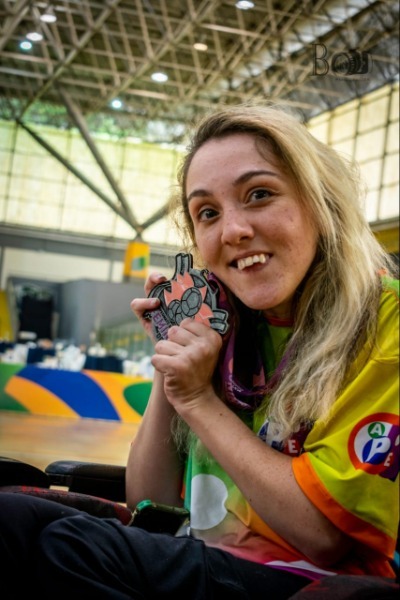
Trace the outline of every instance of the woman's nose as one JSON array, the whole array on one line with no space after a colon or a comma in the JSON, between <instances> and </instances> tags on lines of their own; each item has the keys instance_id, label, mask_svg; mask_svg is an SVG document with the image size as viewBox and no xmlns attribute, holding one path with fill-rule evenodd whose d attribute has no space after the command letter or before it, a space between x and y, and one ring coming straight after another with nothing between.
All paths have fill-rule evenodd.
<instances>
[{"instance_id":1,"label":"woman's nose","mask_svg":"<svg viewBox=\"0 0 400 600\"><path fill-rule=\"evenodd\" d=\"M248 218L240 209L235 210L231 210L223 214L221 238L222 243L232 244L236 244L242 240L247 238L251 239L254 235L253 227Z\"/></svg>"}]
</instances>

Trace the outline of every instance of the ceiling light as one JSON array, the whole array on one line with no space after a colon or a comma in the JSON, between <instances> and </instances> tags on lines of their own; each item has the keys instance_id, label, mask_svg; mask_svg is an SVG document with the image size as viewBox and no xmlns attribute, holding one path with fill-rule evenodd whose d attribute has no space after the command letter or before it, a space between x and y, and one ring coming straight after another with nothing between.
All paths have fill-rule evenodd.
<instances>
[{"instance_id":1,"label":"ceiling light","mask_svg":"<svg viewBox=\"0 0 400 600\"><path fill-rule=\"evenodd\" d=\"M208 50L208 45L205 43L199 42L197 42L193 44L193 48L199 51L200 51L204 52Z\"/></svg>"},{"instance_id":2,"label":"ceiling light","mask_svg":"<svg viewBox=\"0 0 400 600\"><path fill-rule=\"evenodd\" d=\"M151 79L154 81L161 83L165 82L168 80L168 76L164 73L160 72L156 72L151 75Z\"/></svg>"},{"instance_id":3,"label":"ceiling light","mask_svg":"<svg viewBox=\"0 0 400 600\"><path fill-rule=\"evenodd\" d=\"M30 50L32 48L32 44L31 42L27 40L23 40L19 45L19 47L23 50Z\"/></svg>"},{"instance_id":4,"label":"ceiling light","mask_svg":"<svg viewBox=\"0 0 400 600\"><path fill-rule=\"evenodd\" d=\"M52 9L48 8L45 12L40 15L40 20L47 23L53 23L57 21L57 18Z\"/></svg>"},{"instance_id":5,"label":"ceiling light","mask_svg":"<svg viewBox=\"0 0 400 600\"><path fill-rule=\"evenodd\" d=\"M254 3L248 0L238 0L235 5L238 9L245 10L247 10L255 7Z\"/></svg>"},{"instance_id":6,"label":"ceiling light","mask_svg":"<svg viewBox=\"0 0 400 600\"><path fill-rule=\"evenodd\" d=\"M111 103L111 107L115 109L118 109L122 108L123 104L121 100L117 98L114 98Z\"/></svg>"},{"instance_id":7,"label":"ceiling light","mask_svg":"<svg viewBox=\"0 0 400 600\"><path fill-rule=\"evenodd\" d=\"M29 32L26 36L28 40L32 41L33 42L38 42L42 40L43 40L43 36L41 33L37 32Z\"/></svg>"}]
</instances>

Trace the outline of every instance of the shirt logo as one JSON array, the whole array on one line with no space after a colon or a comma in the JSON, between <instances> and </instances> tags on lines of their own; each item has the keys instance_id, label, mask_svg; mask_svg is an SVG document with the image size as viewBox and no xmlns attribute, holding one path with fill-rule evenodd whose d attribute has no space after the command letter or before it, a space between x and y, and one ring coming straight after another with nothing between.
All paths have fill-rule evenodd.
<instances>
[{"instance_id":1,"label":"shirt logo","mask_svg":"<svg viewBox=\"0 0 400 600\"><path fill-rule=\"evenodd\" d=\"M355 468L363 470L371 474L376 474L380 476L395 481L399 471L400 447L400 430L398 418L394 414L388 413L376 413L365 418L358 423L353 429L349 437L348 448L350 458Z\"/></svg>"},{"instance_id":2,"label":"shirt logo","mask_svg":"<svg viewBox=\"0 0 400 600\"><path fill-rule=\"evenodd\" d=\"M312 428L312 424L305 424L300 428L298 432L292 433L289 439L284 442L282 437L281 428L278 424L273 424L267 419L260 429L257 435L263 441L264 441L273 448L290 456L299 456L303 451L303 447L308 434Z\"/></svg>"}]
</instances>

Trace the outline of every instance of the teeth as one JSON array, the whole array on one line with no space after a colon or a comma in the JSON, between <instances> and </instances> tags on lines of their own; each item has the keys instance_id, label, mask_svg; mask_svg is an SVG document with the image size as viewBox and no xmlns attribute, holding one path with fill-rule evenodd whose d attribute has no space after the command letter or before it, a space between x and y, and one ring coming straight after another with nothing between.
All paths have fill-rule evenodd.
<instances>
[{"instance_id":1,"label":"teeth","mask_svg":"<svg viewBox=\"0 0 400 600\"><path fill-rule=\"evenodd\" d=\"M241 270L245 269L245 268L257 263L264 263L266 262L266 258L265 254L260 254L258 255L251 256L241 259L240 258L237 262L237 266L239 270Z\"/></svg>"}]
</instances>

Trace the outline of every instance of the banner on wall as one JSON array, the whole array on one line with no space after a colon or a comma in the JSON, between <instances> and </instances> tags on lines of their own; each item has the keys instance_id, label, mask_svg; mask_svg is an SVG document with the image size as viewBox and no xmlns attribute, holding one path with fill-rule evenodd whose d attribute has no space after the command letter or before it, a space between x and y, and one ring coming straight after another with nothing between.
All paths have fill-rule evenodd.
<instances>
[{"instance_id":1,"label":"banner on wall","mask_svg":"<svg viewBox=\"0 0 400 600\"><path fill-rule=\"evenodd\" d=\"M78 372L28 365L0 363L0 410L9 410L40 415L79 418L87 418L139 423L147 405L152 385L152 380L137 376L126 375L119 373L89 370L84 369Z\"/></svg>"},{"instance_id":2,"label":"banner on wall","mask_svg":"<svg viewBox=\"0 0 400 600\"><path fill-rule=\"evenodd\" d=\"M144 242L132 241L134 242L129 242L125 252L124 271L124 278L132 278L132 277L145 279L147 277L150 259L150 245Z\"/></svg>"}]
</instances>

